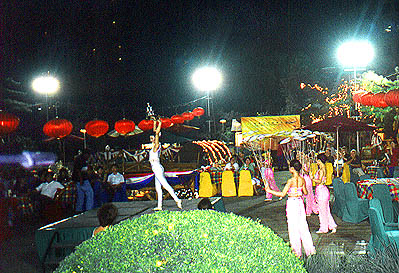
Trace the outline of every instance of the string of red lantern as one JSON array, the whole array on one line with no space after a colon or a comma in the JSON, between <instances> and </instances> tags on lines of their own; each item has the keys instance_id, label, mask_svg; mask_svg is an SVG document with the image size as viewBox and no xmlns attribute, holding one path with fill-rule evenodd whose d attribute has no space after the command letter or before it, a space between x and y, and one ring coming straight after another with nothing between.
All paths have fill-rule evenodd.
<instances>
[{"instance_id":1,"label":"string of red lantern","mask_svg":"<svg viewBox=\"0 0 399 273\"><path fill-rule=\"evenodd\" d=\"M20 121L20 120L16 115L1 111L0 114L0 136L3 136L11 133L16 130L19 125Z\"/></svg>"},{"instance_id":2,"label":"string of red lantern","mask_svg":"<svg viewBox=\"0 0 399 273\"><path fill-rule=\"evenodd\" d=\"M98 138L99 137L106 134L108 132L109 126L107 122L102 120L92 120L94 121L89 121L85 126L86 131L88 135Z\"/></svg>"},{"instance_id":3,"label":"string of red lantern","mask_svg":"<svg viewBox=\"0 0 399 273\"><path fill-rule=\"evenodd\" d=\"M117 132L122 135L124 135L134 131L135 129L135 124L133 121L125 119L115 122L114 128Z\"/></svg>"},{"instance_id":4,"label":"string of red lantern","mask_svg":"<svg viewBox=\"0 0 399 273\"><path fill-rule=\"evenodd\" d=\"M43 127L43 130L44 134L50 137L61 139L72 133L73 127L72 123L69 120L56 118L47 122Z\"/></svg>"}]
</instances>

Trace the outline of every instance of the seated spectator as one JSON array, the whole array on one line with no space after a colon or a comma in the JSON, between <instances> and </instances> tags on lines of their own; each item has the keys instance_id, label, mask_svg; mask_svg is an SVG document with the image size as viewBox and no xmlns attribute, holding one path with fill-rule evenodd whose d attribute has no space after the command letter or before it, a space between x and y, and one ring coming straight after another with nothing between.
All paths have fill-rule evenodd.
<instances>
[{"instance_id":1,"label":"seated spectator","mask_svg":"<svg viewBox=\"0 0 399 273\"><path fill-rule=\"evenodd\" d=\"M236 161L236 157L234 156L233 155L230 159L230 163L229 161L224 168L224 170L234 171L238 171L239 169L239 165Z\"/></svg>"},{"instance_id":2,"label":"seated spectator","mask_svg":"<svg viewBox=\"0 0 399 273\"><path fill-rule=\"evenodd\" d=\"M260 190L261 186L261 181L257 178L255 176L255 164L252 162L250 157L246 157L245 160L244 165L240 167L239 171L245 170L249 170L251 175L251 180L255 194L256 195L258 195L258 191Z\"/></svg>"},{"instance_id":3,"label":"seated spectator","mask_svg":"<svg viewBox=\"0 0 399 273\"><path fill-rule=\"evenodd\" d=\"M76 182L77 193L76 208L76 212L81 212L93 209L94 205L94 193L89 180L88 175L88 167L83 167L80 172L80 182Z\"/></svg>"},{"instance_id":4,"label":"seated spectator","mask_svg":"<svg viewBox=\"0 0 399 273\"><path fill-rule=\"evenodd\" d=\"M362 168L361 160L357 153L355 149L352 149L350 153L350 156L347 162L350 167L351 168L353 173L357 174L359 177L365 174Z\"/></svg>"},{"instance_id":5,"label":"seated spectator","mask_svg":"<svg viewBox=\"0 0 399 273\"><path fill-rule=\"evenodd\" d=\"M112 199L112 202L125 202L127 201L126 188L125 180L122 174L119 173L117 169L117 165L113 164L111 168L112 173L108 176L107 182L109 183L110 189L110 195Z\"/></svg>"},{"instance_id":6,"label":"seated spectator","mask_svg":"<svg viewBox=\"0 0 399 273\"><path fill-rule=\"evenodd\" d=\"M328 163L328 162L334 164L334 157L333 157L331 148L326 148L326 150L324 154L325 154L326 158L327 161L325 162Z\"/></svg>"},{"instance_id":7,"label":"seated spectator","mask_svg":"<svg viewBox=\"0 0 399 273\"><path fill-rule=\"evenodd\" d=\"M394 141L390 142L389 149L390 162L388 166L390 174L390 177L399 177L399 169L398 165L399 159L398 161L399 155L399 148L397 147L397 143L395 139Z\"/></svg>"},{"instance_id":8,"label":"seated spectator","mask_svg":"<svg viewBox=\"0 0 399 273\"><path fill-rule=\"evenodd\" d=\"M106 203L99 208L97 212L97 216L100 224L100 226L96 228L93 232L93 236L107 229L110 225L114 224L114 222L118 214L118 209L111 203Z\"/></svg>"},{"instance_id":9,"label":"seated spectator","mask_svg":"<svg viewBox=\"0 0 399 273\"><path fill-rule=\"evenodd\" d=\"M48 172L46 176L46 182L41 183L36 189L36 194L33 195L32 199L38 201L39 203L39 209L40 213L45 207L47 205L54 202L57 192L60 193L61 191L59 190L65 189L63 185L57 181L53 180L53 173Z\"/></svg>"},{"instance_id":10,"label":"seated spectator","mask_svg":"<svg viewBox=\"0 0 399 273\"><path fill-rule=\"evenodd\" d=\"M219 171L223 170L219 164L218 162L213 162L211 167L208 169L211 171Z\"/></svg>"}]
</instances>

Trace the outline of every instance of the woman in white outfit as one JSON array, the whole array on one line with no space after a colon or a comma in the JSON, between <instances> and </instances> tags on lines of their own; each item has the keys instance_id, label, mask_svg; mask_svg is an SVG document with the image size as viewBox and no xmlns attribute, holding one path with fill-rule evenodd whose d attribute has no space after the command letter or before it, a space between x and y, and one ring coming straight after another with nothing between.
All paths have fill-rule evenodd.
<instances>
[{"instance_id":1,"label":"woman in white outfit","mask_svg":"<svg viewBox=\"0 0 399 273\"><path fill-rule=\"evenodd\" d=\"M182 203L175 193L172 187L168 183L164 175L164 169L160 162L160 156L161 146L159 142L159 138L162 124L161 120L154 120L154 125L153 130L156 136L150 136L150 139L153 144L153 146L149 153L149 161L155 176L155 186L157 194L158 203L157 207L152 210L158 211L162 210L162 186L167 190L172 197L176 203L178 208L182 209Z\"/></svg>"}]
</instances>

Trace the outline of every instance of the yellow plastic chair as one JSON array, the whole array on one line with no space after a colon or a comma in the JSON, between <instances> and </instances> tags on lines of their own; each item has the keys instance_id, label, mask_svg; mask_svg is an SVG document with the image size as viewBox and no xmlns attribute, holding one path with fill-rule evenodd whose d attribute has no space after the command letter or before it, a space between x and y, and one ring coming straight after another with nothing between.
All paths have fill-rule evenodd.
<instances>
[{"instance_id":1,"label":"yellow plastic chair","mask_svg":"<svg viewBox=\"0 0 399 273\"><path fill-rule=\"evenodd\" d=\"M200 173L199 192L199 197L211 197L215 195L216 195L217 191L216 184L212 184L211 181L210 173L208 172L203 172L201 173Z\"/></svg>"},{"instance_id":2,"label":"yellow plastic chair","mask_svg":"<svg viewBox=\"0 0 399 273\"><path fill-rule=\"evenodd\" d=\"M346 183L350 182L350 172L349 165L346 163L344 163L343 168L342 179L344 183Z\"/></svg>"},{"instance_id":3,"label":"yellow plastic chair","mask_svg":"<svg viewBox=\"0 0 399 273\"><path fill-rule=\"evenodd\" d=\"M222 174L222 183L221 187L222 191L222 196L225 197L230 197L237 196L236 190L236 186L234 180L234 176L232 171L224 171Z\"/></svg>"},{"instance_id":4,"label":"yellow plastic chair","mask_svg":"<svg viewBox=\"0 0 399 273\"><path fill-rule=\"evenodd\" d=\"M311 163L310 168L311 177L314 177L315 174L318 169L317 164L318 163ZM313 186L316 186L315 182L313 182Z\"/></svg>"},{"instance_id":5,"label":"yellow plastic chair","mask_svg":"<svg viewBox=\"0 0 399 273\"><path fill-rule=\"evenodd\" d=\"M333 172L334 170L332 163L328 162L325 164L326 170L326 185L331 185L332 183Z\"/></svg>"},{"instance_id":6,"label":"yellow plastic chair","mask_svg":"<svg viewBox=\"0 0 399 273\"><path fill-rule=\"evenodd\" d=\"M253 187L251 178L251 174L249 170L242 170L241 172L240 170L239 183L238 192L238 196L253 196Z\"/></svg>"}]
</instances>

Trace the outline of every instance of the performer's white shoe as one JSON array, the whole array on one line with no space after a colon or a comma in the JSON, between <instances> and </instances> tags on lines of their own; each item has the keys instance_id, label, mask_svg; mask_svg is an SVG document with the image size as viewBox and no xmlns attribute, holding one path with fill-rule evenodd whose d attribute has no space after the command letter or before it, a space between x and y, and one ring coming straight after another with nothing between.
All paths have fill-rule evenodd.
<instances>
[{"instance_id":1,"label":"performer's white shoe","mask_svg":"<svg viewBox=\"0 0 399 273\"><path fill-rule=\"evenodd\" d=\"M156 207L152 209L154 210L152 211L162 211L162 207Z\"/></svg>"},{"instance_id":2,"label":"performer's white shoe","mask_svg":"<svg viewBox=\"0 0 399 273\"><path fill-rule=\"evenodd\" d=\"M183 201L179 200L175 202L177 203L176 204L179 209L182 209L182 202Z\"/></svg>"}]
</instances>

